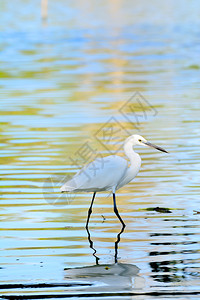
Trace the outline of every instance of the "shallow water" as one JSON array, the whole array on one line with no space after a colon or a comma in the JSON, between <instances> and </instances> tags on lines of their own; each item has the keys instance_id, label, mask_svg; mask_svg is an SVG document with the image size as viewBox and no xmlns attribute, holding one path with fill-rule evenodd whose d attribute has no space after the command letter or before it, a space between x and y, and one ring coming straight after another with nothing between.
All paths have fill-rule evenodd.
<instances>
[{"instance_id":1,"label":"shallow water","mask_svg":"<svg viewBox=\"0 0 200 300\"><path fill-rule=\"evenodd\" d=\"M0 47L1 147L0 157L1 163L1 232L2 240L1 263L1 295L23 295L27 297L34 295L53 296L74 294L87 298L89 293L94 293L95 297L131 299L136 292L138 299L151 299L156 295L163 299L174 298L173 292L178 291L176 298L192 299L198 297L200 268L199 249L200 238L199 227L199 145L200 141L199 120L199 77L200 73L199 54L199 1L169 1L161 5L159 1L134 3L130 1L61 1L49 3L49 20L41 23L39 2L18 0L15 8L10 2L4 1L0 4L0 29L1 43ZM146 148L138 149L143 161L142 168L136 179L117 192L117 202L120 213L127 226L119 237L121 226L113 211L111 196L106 193L97 194L90 223L89 241L85 223L92 194L61 195L59 191L62 182L74 174L80 167L98 155L118 154L123 155L121 144L128 134L138 133L169 151L169 155ZM121 267L113 271L116 257ZM95 266L96 262L103 266ZM101 294L105 290L109 294Z\"/></svg>"}]
</instances>

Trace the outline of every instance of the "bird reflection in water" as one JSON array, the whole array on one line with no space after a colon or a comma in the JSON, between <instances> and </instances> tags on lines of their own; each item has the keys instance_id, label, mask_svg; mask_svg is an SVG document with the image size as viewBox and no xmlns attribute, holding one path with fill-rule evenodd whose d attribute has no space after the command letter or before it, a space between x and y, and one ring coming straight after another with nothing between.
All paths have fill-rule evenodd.
<instances>
[{"instance_id":1,"label":"bird reflection in water","mask_svg":"<svg viewBox=\"0 0 200 300\"><path fill-rule=\"evenodd\" d=\"M96 261L96 265L99 265L99 258L96 254L97 251L96 250L93 245L93 241L91 239L90 230L89 232L88 221L86 224L86 230L88 235L88 239L90 247L93 251L93 256L94 256ZM117 258L118 252L118 245L120 241L120 237L123 232L124 232L125 226L122 226L121 231L118 233L116 242L115 243L115 251L114 260L116 264L118 261L118 256ZM88 215L89 217L89 213L88 211Z\"/></svg>"},{"instance_id":2,"label":"bird reflection in water","mask_svg":"<svg viewBox=\"0 0 200 300\"><path fill-rule=\"evenodd\" d=\"M118 263L118 246L120 241L120 237L124 230L123 226L117 236L115 244L114 264L99 264L100 259L97 255L97 252L94 246L89 229L88 225L87 223L86 230L88 235L88 239L90 247L93 251L93 255L95 259L96 265L73 268L69 268L65 269L66 273L65 278L73 284L76 284L77 281L83 285L83 289L87 288L87 291L98 292L102 292L102 287L104 292L108 292L131 291L135 289L143 289L145 285L144 279L138 275L139 269L137 266L132 264ZM79 284L79 293L81 288Z\"/></svg>"}]
</instances>

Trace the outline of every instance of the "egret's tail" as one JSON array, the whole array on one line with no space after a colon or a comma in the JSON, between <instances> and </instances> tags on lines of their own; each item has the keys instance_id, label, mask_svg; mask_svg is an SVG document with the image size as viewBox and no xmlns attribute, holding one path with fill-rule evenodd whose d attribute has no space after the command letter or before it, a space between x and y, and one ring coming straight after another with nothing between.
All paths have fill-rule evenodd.
<instances>
[{"instance_id":1,"label":"egret's tail","mask_svg":"<svg viewBox=\"0 0 200 300\"><path fill-rule=\"evenodd\" d=\"M76 188L76 187L72 185L70 185L70 182L65 183L61 188L60 187L61 192L71 192L77 189Z\"/></svg>"},{"instance_id":2,"label":"egret's tail","mask_svg":"<svg viewBox=\"0 0 200 300\"><path fill-rule=\"evenodd\" d=\"M72 187L66 185L64 185L60 188L61 192L70 192L76 190L74 189L76 188Z\"/></svg>"},{"instance_id":3,"label":"egret's tail","mask_svg":"<svg viewBox=\"0 0 200 300\"><path fill-rule=\"evenodd\" d=\"M78 191L82 190L83 187L87 186L88 181L88 177L86 175L84 171L78 171L77 174L64 184L61 188L61 192L67 192Z\"/></svg>"},{"instance_id":4,"label":"egret's tail","mask_svg":"<svg viewBox=\"0 0 200 300\"><path fill-rule=\"evenodd\" d=\"M73 177L72 179L68 181L60 188L61 192L71 192L77 190L78 186L77 187L77 182Z\"/></svg>"}]
</instances>

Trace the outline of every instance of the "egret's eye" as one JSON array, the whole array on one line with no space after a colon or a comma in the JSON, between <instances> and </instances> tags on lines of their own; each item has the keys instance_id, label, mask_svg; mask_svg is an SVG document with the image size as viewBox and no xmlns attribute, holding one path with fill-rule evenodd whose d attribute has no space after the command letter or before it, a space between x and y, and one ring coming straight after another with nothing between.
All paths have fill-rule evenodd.
<instances>
[{"instance_id":1,"label":"egret's eye","mask_svg":"<svg viewBox=\"0 0 200 300\"><path fill-rule=\"evenodd\" d=\"M142 142L142 140L140 139L137 141Z\"/></svg>"}]
</instances>

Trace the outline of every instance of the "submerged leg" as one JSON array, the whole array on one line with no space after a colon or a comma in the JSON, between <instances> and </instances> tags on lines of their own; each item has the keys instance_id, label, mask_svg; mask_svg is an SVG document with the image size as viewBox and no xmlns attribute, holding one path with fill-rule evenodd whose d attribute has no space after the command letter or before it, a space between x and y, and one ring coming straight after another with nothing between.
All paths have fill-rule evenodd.
<instances>
[{"instance_id":1,"label":"submerged leg","mask_svg":"<svg viewBox=\"0 0 200 300\"><path fill-rule=\"evenodd\" d=\"M94 247L93 242L91 238L90 232L88 226L86 226L86 230L88 235L88 239L90 247L93 251L93 256L95 257L96 261L96 265L100 264L98 263L100 258L96 255L97 251Z\"/></svg>"},{"instance_id":2,"label":"submerged leg","mask_svg":"<svg viewBox=\"0 0 200 300\"><path fill-rule=\"evenodd\" d=\"M121 229L121 230L117 235L117 239L115 243L115 257L114 255L115 259L115 263L119 262L118 261L118 247L120 240L121 235L124 231L125 226L124 225Z\"/></svg>"},{"instance_id":3,"label":"submerged leg","mask_svg":"<svg viewBox=\"0 0 200 300\"><path fill-rule=\"evenodd\" d=\"M89 220L92 212L92 208L96 193L95 191L92 198L92 201L90 207L88 211L88 215L86 225L86 230L88 228Z\"/></svg>"},{"instance_id":4,"label":"submerged leg","mask_svg":"<svg viewBox=\"0 0 200 300\"><path fill-rule=\"evenodd\" d=\"M126 225L125 224L120 216L117 208L116 203L115 193L113 193L113 197L114 211L121 223L123 228L124 229Z\"/></svg>"}]
</instances>

